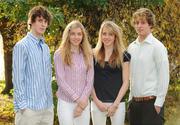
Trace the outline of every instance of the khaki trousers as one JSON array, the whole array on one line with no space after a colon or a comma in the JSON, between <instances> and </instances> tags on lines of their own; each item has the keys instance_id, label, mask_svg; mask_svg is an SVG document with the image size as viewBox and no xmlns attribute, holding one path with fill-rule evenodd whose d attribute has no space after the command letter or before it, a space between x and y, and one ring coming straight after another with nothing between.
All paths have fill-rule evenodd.
<instances>
[{"instance_id":1,"label":"khaki trousers","mask_svg":"<svg viewBox=\"0 0 180 125\"><path fill-rule=\"evenodd\" d=\"M15 125L53 125L54 115L53 107L43 110L38 111L34 111L30 109L25 109L25 111L21 112L23 111L19 111L16 113L15 120Z\"/></svg>"}]
</instances>

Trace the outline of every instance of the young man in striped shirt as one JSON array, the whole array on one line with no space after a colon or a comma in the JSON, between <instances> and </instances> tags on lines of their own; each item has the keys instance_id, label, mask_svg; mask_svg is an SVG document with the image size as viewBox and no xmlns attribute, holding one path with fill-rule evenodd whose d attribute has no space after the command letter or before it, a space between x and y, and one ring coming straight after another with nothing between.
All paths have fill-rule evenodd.
<instances>
[{"instance_id":1,"label":"young man in striped shirt","mask_svg":"<svg viewBox=\"0 0 180 125\"><path fill-rule=\"evenodd\" d=\"M46 29L49 25L51 21L52 17L49 11L45 7L41 6L36 6L29 11L28 18L28 24L30 27L30 32L26 33L28 34L16 44L13 50L13 74L14 96L14 105L16 113L15 120L15 125L53 125L54 112L53 111L53 102L51 84L51 79L52 73L50 55L49 48L45 42L43 35Z\"/></svg>"}]
</instances>

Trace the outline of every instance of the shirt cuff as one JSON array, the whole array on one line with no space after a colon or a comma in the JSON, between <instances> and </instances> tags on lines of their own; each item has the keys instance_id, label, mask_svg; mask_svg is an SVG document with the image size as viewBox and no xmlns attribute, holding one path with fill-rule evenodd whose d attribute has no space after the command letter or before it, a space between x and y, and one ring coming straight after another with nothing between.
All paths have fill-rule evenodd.
<instances>
[{"instance_id":1,"label":"shirt cuff","mask_svg":"<svg viewBox=\"0 0 180 125\"><path fill-rule=\"evenodd\" d=\"M72 95L72 100L75 101L80 97L75 93Z\"/></svg>"},{"instance_id":2,"label":"shirt cuff","mask_svg":"<svg viewBox=\"0 0 180 125\"><path fill-rule=\"evenodd\" d=\"M88 99L89 98L85 95L82 95L80 98L80 100Z\"/></svg>"},{"instance_id":3,"label":"shirt cuff","mask_svg":"<svg viewBox=\"0 0 180 125\"><path fill-rule=\"evenodd\" d=\"M20 102L18 106L19 106L19 109L23 109L27 108L27 105L25 100L24 100Z\"/></svg>"},{"instance_id":4,"label":"shirt cuff","mask_svg":"<svg viewBox=\"0 0 180 125\"><path fill-rule=\"evenodd\" d=\"M156 106L162 107L165 100L165 97L157 97L154 104Z\"/></svg>"}]
</instances>

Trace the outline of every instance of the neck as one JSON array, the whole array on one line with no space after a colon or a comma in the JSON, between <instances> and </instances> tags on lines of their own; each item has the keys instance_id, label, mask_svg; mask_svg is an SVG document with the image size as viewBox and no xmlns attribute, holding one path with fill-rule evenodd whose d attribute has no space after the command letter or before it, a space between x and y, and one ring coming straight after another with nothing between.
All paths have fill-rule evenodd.
<instances>
[{"instance_id":1,"label":"neck","mask_svg":"<svg viewBox=\"0 0 180 125\"><path fill-rule=\"evenodd\" d=\"M38 39L42 37L42 34L39 34L33 31L33 30L29 31L36 37L38 38Z\"/></svg>"},{"instance_id":2,"label":"neck","mask_svg":"<svg viewBox=\"0 0 180 125\"><path fill-rule=\"evenodd\" d=\"M149 33L145 35L140 35L138 38L139 42L142 43L150 33Z\"/></svg>"},{"instance_id":3,"label":"neck","mask_svg":"<svg viewBox=\"0 0 180 125\"><path fill-rule=\"evenodd\" d=\"M80 48L79 46L75 46L71 44L71 50L74 52L78 52L79 54Z\"/></svg>"},{"instance_id":4,"label":"neck","mask_svg":"<svg viewBox=\"0 0 180 125\"><path fill-rule=\"evenodd\" d=\"M105 48L104 46L105 52L105 61L108 61L110 57L112 54L113 50L113 46L106 46Z\"/></svg>"}]
</instances>

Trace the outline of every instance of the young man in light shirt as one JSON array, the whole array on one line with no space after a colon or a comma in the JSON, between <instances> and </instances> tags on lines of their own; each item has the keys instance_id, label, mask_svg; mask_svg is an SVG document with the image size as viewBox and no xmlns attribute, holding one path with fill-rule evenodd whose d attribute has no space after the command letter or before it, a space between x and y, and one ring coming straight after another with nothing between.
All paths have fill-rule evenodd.
<instances>
[{"instance_id":1,"label":"young man in light shirt","mask_svg":"<svg viewBox=\"0 0 180 125\"><path fill-rule=\"evenodd\" d=\"M52 17L49 11L45 7L41 6L36 6L31 9L28 15L28 25L30 26L30 30L24 38L17 42L13 50L13 74L14 96L14 106L16 114L15 119L15 125L53 125L54 114L53 109L53 102L51 85L52 71L51 66L51 62L49 48L45 42L44 37L43 39L43 34L51 21Z\"/></svg>"},{"instance_id":2,"label":"young man in light shirt","mask_svg":"<svg viewBox=\"0 0 180 125\"><path fill-rule=\"evenodd\" d=\"M130 103L129 107L130 125L163 125L163 106L168 88L169 80L169 64L168 60L167 51L163 44L157 39L152 35L151 31L155 23L155 17L151 10L144 8L139 8L133 15L132 20L132 24L136 31L138 35L137 39L128 46L128 51L131 55L130 70Z\"/></svg>"}]
</instances>

